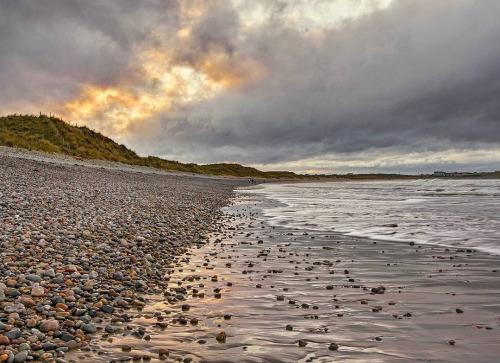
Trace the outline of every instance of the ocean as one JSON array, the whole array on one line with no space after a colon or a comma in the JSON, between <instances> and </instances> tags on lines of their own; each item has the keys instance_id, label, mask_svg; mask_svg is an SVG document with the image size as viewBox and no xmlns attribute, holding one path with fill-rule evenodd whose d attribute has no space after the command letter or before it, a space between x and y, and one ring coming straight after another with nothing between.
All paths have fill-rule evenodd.
<instances>
[{"instance_id":1,"label":"ocean","mask_svg":"<svg viewBox=\"0 0 500 363\"><path fill-rule=\"evenodd\" d=\"M420 243L455 247L472 248L495 254L500 254L500 180L455 180L433 179L428 180L337 182L282 184L264 184L252 189L245 189L242 193L260 194L274 203L267 203L263 210L266 221L272 225L290 228L335 232L353 236L365 237L373 239Z\"/></svg>"}]
</instances>

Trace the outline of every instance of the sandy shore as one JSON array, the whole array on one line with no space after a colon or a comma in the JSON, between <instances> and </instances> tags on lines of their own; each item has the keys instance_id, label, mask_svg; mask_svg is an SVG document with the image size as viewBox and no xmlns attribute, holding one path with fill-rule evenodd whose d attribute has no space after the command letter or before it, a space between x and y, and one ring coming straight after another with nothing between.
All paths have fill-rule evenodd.
<instances>
[{"instance_id":1,"label":"sandy shore","mask_svg":"<svg viewBox=\"0 0 500 363\"><path fill-rule=\"evenodd\" d=\"M174 175L126 166L83 165L74 161L5 148L0 149L0 362L22 362L34 359L47 360L62 359L67 351L87 346L97 328L98 322L109 317L114 321L125 323L128 317L117 312L144 305L143 296L163 283L165 274L174 258L193 245L203 242L220 213L220 208L228 203L237 181Z\"/></svg>"}]
</instances>

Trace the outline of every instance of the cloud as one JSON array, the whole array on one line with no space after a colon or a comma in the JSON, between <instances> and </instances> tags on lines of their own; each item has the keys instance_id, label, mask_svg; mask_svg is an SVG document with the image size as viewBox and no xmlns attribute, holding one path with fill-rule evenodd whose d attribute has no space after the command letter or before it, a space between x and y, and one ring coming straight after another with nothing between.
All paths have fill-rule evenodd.
<instances>
[{"instance_id":1,"label":"cloud","mask_svg":"<svg viewBox=\"0 0 500 363\"><path fill-rule=\"evenodd\" d=\"M416 158L416 154L455 155L482 150L500 150L500 104L497 99L500 89L500 24L497 20L500 9L498 1L458 0L451 2L425 0L363 1L237 1L147 1L139 8L131 1L84 2L45 0L38 13L23 1L5 1L0 6L0 51L11 49L7 57L0 57L0 82L13 85L0 99L0 107L6 108L21 101L29 105L60 104L58 112L118 138L142 153L195 162L234 161L253 164L272 169L279 165L318 170L315 163L330 171L329 165L346 169L342 161L347 154L357 166L363 160L367 168L380 169L386 165L368 162L369 157L378 160L398 157L398 167L404 164L414 170L422 168L428 158ZM482 167L477 157L465 167ZM500 160L488 157L488 165L494 168ZM453 158L440 158L441 162L456 165Z\"/></svg>"},{"instance_id":2,"label":"cloud","mask_svg":"<svg viewBox=\"0 0 500 363\"><path fill-rule=\"evenodd\" d=\"M99 85L112 85L121 77L132 71L130 64L136 51L145 43L152 43L155 39L155 32L168 29L162 22L169 17L169 13L175 12L176 2L155 1L147 0L139 8L134 0L117 0L90 2L79 0L46 0L33 2L28 0L5 0L0 5L0 83L9 87L4 87L0 99L0 105L6 109L10 103L21 103L30 104L34 107L44 107L46 103L53 100L59 102L77 94L81 86L86 84Z\"/></svg>"}]
</instances>

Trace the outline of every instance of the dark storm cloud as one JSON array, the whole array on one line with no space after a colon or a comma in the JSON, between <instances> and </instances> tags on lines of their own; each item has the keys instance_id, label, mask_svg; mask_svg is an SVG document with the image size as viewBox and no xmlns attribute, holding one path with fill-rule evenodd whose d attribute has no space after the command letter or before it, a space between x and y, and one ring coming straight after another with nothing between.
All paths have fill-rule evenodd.
<instances>
[{"instance_id":1,"label":"dark storm cloud","mask_svg":"<svg viewBox=\"0 0 500 363\"><path fill-rule=\"evenodd\" d=\"M325 32L321 39L311 39L312 35L288 27L285 21L264 24L235 46L262 62L268 70L268 77L250 88L223 95L196 108L190 108L174 117L170 115L156 122L164 131L155 151L161 153L161 144L166 139L170 149L164 154L170 154L173 149L179 150L174 156L209 161L228 159L257 163L296 160L333 152L340 153L357 152L370 149L398 146L402 151L442 149L456 143L476 147L480 144L500 144L500 103L497 96L500 90L500 21L500 3L496 1L417 1L403 0L396 2L388 9L373 13Z\"/></svg>"},{"instance_id":2,"label":"dark storm cloud","mask_svg":"<svg viewBox=\"0 0 500 363\"><path fill-rule=\"evenodd\" d=\"M500 34L500 2L493 0L462 0L446 1L424 0L395 0L390 7L320 30L294 26L286 16L298 2L263 0L235 5L228 1L213 1L193 27L190 37L180 42L172 39L179 25L179 3L172 1L88 1L66 0L18 1L5 0L0 3L0 107L19 100L35 101L49 97L63 99L76 92L82 83L112 84L130 70L131 61L144 44L158 44L165 49L175 48L175 55L180 63L197 67L213 54L221 52L228 58L227 67L235 67L241 59L252 59L265 70L261 78L242 87L232 88L214 98L156 115L145 122L130 125L127 142L141 152L189 161L233 161L259 164L288 162L330 155L376 154L388 149L402 153L439 151L456 148L467 149L500 149ZM245 29L246 9L259 5L269 16L259 24Z\"/></svg>"}]
</instances>

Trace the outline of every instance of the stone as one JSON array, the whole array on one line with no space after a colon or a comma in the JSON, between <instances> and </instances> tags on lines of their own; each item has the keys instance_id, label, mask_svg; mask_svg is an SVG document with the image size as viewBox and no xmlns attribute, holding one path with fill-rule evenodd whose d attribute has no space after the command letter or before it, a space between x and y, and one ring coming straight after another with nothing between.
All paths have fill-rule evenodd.
<instances>
[{"instance_id":1,"label":"stone","mask_svg":"<svg viewBox=\"0 0 500 363\"><path fill-rule=\"evenodd\" d=\"M6 296L14 298L20 296L21 294L21 293L18 289L12 288L8 288L4 290L4 293Z\"/></svg>"},{"instance_id":2,"label":"stone","mask_svg":"<svg viewBox=\"0 0 500 363\"><path fill-rule=\"evenodd\" d=\"M371 289L371 292L374 294L384 294L386 290L387 289L383 286L377 286L379 287L375 287Z\"/></svg>"},{"instance_id":3,"label":"stone","mask_svg":"<svg viewBox=\"0 0 500 363\"><path fill-rule=\"evenodd\" d=\"M15 304L10 304L4 307L4 311L7 313L23 313L26 311L26 307L21 303L13 303Z\"/></svg>"},{"instance_id":4,"label":"stone","mask_svg":"<svg viewBox=\"0 0 500 363\"><path fill-rule=\"evenodd\" d=\"M3 334L9 339L12 340L18 339L22 334L20 329L18 328L14 328Z\"/></svg>"},{"instance_id":5,"label":"stone","mask_svg":"<svg viewBox=\"0 0 500 363\"><path fill-rule=\"evenodd\" d=\"M57 331L59 328L59 323L57 320L49 319L47 320L43 320L40 324L40 329L42 332L46 332Z\"/></svg>"},{"instance_id":6,"label":"stone","mask_svg":"<svg viewBox=\"0 0 500 363\"><path fill-rule=\"evenodd\" d=\"M59 338L65 342L67 342L75 339L75 337L71 334L67 333L63 333L61 337Z\"/></svg>"},{"instance_id":7,"label":"stone","mask_svg":"<svg viewBox=\"0 0 500 363\"><path fill-rule=\"evenodd\" d=\"M111 334L115 333L116 329L113 325L106 325L104 329L107 333Z\"/></svg>"},{"instance_id":8,"label":"stone","mask_svg":"<svg viewBox=\"0 0 500 363\"><path fill-rule=\"evenodd\" d=\"M334 351L338 350L339 346L339 345L335 343L332 343L330 344L328 349L332 351Z\"/></svg>"},{"instance_id":9,"label":"stone","mask_svg":"<svg viewBox=\"0 0 500 363\"><path fill-rule=\"evenodd\" d=\"M169 356L169 351L167 349L161 348L158 353L160 359L164 359Z\"/></svg>"},{"instance_id":10,"label":"stone","mask_svg":"<svg viewBox=\"0 0 500 363\"><path fill-rule=\"evenodd\" d=\"M102 311L108 314L110 314L114 312L114 308L112 306L108 305L103 305L101 308Z\"/></svg>"},{"instance_id":11,"label":"stone","mask_svg":"<svg viewBox=\"0 0 500 363\"><path fill-rule=\"evenodd\" d=\"M19 298L19 302L25 306L31 307L36 305L35 301L29 296L22 296Z\"/></svg>"},{"instance_id":12,"label":"stone","mask_svg":"<svg viewBox=\"0 0 500 363\"><path fill-rule=\"evenodd\" d=\"M64 345L69 349L75 349L79 347L79 343L75 340L70 340L66 342L65 343Z\"/></svg>"},{"instance_id":13,"label":"stone","mask_svg":"<svg viewBox=\"0 0 500 363\"><path fill-rule=\"evenodd\" d=\"M18 350L21 351L28 351L32 348L31 347L28 343L22 343L18 346Z\"/></svg>"},{"instance_id":14,"label":"stone","mask_svg":"<svg viewBox=\"0 0 500 363\"><path fill-rule=\"evenodd\" d=\"M26 361L28 357L29 354L28 351L22 351L18 353L14 356L14 363L22 363Z\"/></svg>"},{"instance_id":15,"label":"stone","mask_svg":"<svg viewBox=\"0 0 500 363\"><path fill-rule=\"evenodd\" d=\"M38 286L34 286L31 291L31 295L35 297L41 297L45 295L45 289L42 287Z\"/></svg>"},{"instance_id":16,"label":"stone","mask_svg":"<svg viewBox=\"0 0 500 363\"><path fill-rule=\"evenodd\" d=\"M87 323L89 324L83 324L81 328L81 330L85 332L85 333L92 334L96 333L97 329L93 324Z\"/></svg>"},{"instance_id":17,"label":"stone","mask_svg":"<svg viewBox=\"0 0 500 363\"><path fill-rule=\"evenodd\" d=\"M6 346L10 345L10 338L8 338L8 337L4 335L0 335L0 346Z\"/></svg>"},{"instance_id":18,"label":"stone","mask_svg":"<svg viewBox=\"0 0 500 363\"><path fill-rule=\"evenodd\" d=\"M46 351L50 351L55 350L59 347L55 344L50 342L46 342L42 344L42 349Z\"/></svg>"},{"instance_id":19,"label":"stone","mask_svg":"<svg viewBox=\"0 0 500 363\"><path fill-rule=\"evenodd\" d=\"M26 277L27 281L36 282L38 283L42 281L42 277L38 275L34 274L30 274L26 275Z\"/></svg>"},{"instance_id":20,"label":"stone","mask_svg":"<svg viewBox=\"0 0 500 363\"><path fill-rule=\"evenodd\" d=\"M49 353L47 352L40 355L40 360L43 361L49 361L53 360L53 356L52 353Z\"/></svg>"},{"instance_id":21,"label":"stone","mask_svg":"<svg viewBox=\"0 0 500 363\"><path fill-rule=\"evenodd\" d=\"M50 278L54 278L56 274L55 273L54 269L50 268L46 270L45 269L42 273L42 276L45 276Z\"/></svg>"},{"instance_id":22,"label":"stone","mask_svg":"<svg viewBox=\"0 0 500 363\"><path fill-rule=\"evenodd\" d=\"M227 336L225 332L223 331L218 334L217 333L216 340L220 343L225 343L227 338Z\"/></svg>"}]
</instances>

